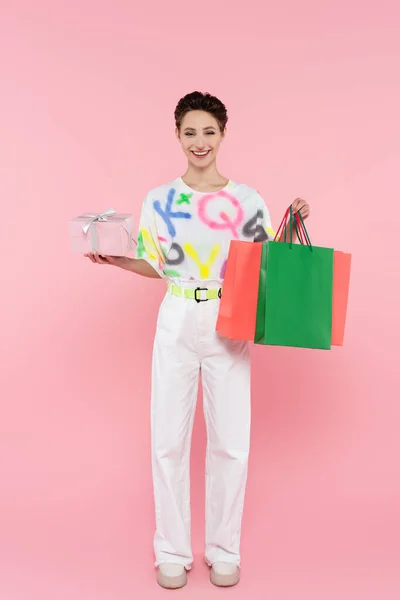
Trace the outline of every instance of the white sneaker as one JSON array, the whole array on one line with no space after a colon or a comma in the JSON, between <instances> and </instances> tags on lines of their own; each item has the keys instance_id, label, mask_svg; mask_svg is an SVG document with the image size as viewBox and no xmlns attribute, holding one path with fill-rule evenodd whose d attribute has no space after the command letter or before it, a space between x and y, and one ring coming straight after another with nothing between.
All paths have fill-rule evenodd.
<instances>
[{"instance_id":1,"label":"white sneaker","mask_svg":"<svg viewBox=\"0 0 400 600\"><path fill-rule=\"evenodd\" d=\"M182 565L171 563L166 563L158 565L157 576L157 581L160 586L167 589L177 589L185 586L187 582L187 576L186 569Z\"/></svg>"},{"instance_id":2,"label":"white sneaker","mask_svg":"<svg viewBox=\"0 0 400 600\"><path fill-rule=\"evenodd\" d=\"M235 563L215 562L211 568L210 579L213 584L217 586L224 587L228 587L233 586L239 583L240 579L240 569Z\"/></svg>"}]
</instances>

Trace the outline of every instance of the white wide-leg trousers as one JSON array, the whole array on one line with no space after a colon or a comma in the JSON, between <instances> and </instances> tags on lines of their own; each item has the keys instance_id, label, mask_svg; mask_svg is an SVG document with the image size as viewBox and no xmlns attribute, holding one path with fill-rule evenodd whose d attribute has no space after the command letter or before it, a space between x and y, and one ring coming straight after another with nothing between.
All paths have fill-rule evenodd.
<instances>
[{"instance_id":1,"label":"white wide-leg trousers","mask_svg":"<svg viewBox=\"0 0 400 600\"><path fill-rule=\"evenodd\" d=\"M216 562L231 562L240 566L240 539L250 440L250 362L247 342L229 340L216 333L215 328L219 305L219 299L198 303L194 300L167 294L160 307L153 353L151 419L152 433L152 459L156 522L154 545L157 566L162 563L177 563L189 570L193 561L190 526L190 448L200 372L202 376L204 411L207 433L206 478L206 536L205 559L210 565ZM194 282L190 287L207 287L207 281L200 284Z\"/></svg>"}]
</instances>

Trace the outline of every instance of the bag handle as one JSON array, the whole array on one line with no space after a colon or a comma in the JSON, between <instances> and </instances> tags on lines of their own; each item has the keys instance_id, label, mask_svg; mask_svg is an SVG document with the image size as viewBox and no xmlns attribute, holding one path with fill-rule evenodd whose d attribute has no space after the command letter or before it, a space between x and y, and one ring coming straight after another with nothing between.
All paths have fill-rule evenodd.
<instances>
[{"instance_id":1,"label":"bag handle","mask_svg":"<svg viewBox=\"0 0 400 600\"><path fill-rule=\"evenodd\" d=\"M290 232L289 237L289 242L291 248L293 244L293 224L300 242L303 245L309 245L311 252L313 249L313 247L301 214L298 212L293 215L293 209L291 204L290 206L286 211L273 241L277 241L282 233L284 234L284 243L287 243L287 230L288 216L289 218L289 228Z\"/></svg>"},{"instance_id":2,"label":"bag handle","mask_svg":"<svg viewBox=\"0 0 400 600\"><path fill-rule=\"evenodd\" d=\"M287 221L289 214L291 210L290 206L286 211L284 216L278 229L274 238L274 241L278 241L280 234L282 234L284 230L285 232L285 243L286 241L286 229Z\"/></svg>"},{"instance_id":3,"label":"bag handle","mask_svg":"<svg viewBox=\"0 0 400 600\"><path fill-rule=\"evenodd\" d=\"M295 218L296 216L296 221L295 225L297 234L301 243L304 245L308 245L309 246L311 251L313 250L313 247L306 227L302 216L300 213L296 213Z\"/></svg>"},{"instance_id":4,"label":"bag handle","mask_svg":"<svg viewBox=\"0 0 400 600\"><path fill-rule=\"evenodd\" d=\"M307 245L307 241L299 218L298 215L295 215L295 228L297 236L301 245Z\"/></svg>"}]
</instances>

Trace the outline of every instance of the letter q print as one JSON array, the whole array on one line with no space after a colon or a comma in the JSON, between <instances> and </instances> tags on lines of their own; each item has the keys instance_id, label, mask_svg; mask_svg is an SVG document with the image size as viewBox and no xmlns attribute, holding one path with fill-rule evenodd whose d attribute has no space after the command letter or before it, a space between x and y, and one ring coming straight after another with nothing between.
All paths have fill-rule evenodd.
<instances>
[{"instance_id":1,"label":"letter q print","mask_svg":"<svg viewBox=\"0 0 400 600\"><path fill-rule=\"evenodd\" d=\"M227 229L232 231L233 236L237 239L239 238L237 229L242 222L244 217L244 212L242 207L237 199L226 191L222 190L221 191L204 195L198 202L198 215L201 221L213 230L222 230ZM220 212L219 211L218 220L210 216L210 208L215 201L221 198L225 198L228 206L232 206L235 210L235 216L231 219L224 210Z\"/></svg>"}]
</instances>

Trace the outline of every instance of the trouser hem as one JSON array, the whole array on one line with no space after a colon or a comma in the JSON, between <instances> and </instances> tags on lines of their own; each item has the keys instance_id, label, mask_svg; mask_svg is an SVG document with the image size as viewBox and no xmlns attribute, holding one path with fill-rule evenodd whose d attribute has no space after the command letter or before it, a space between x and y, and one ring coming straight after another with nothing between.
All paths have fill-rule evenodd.
<instances>
[{"instance_id":1,"label":"trouser hem","mask_svg":"<svg viewBox=\"0 0 400 600\"><path fill-rule=\"evenodd\" d=\"M159 560L154 563L154 565L157 569L160 565L165 564L171 564L180 565L184 567L186 571L190 571L192 566L192 563L187 563L178 558L176 559L172 558L168 560Z\"/></svg>"}]
</instances>

